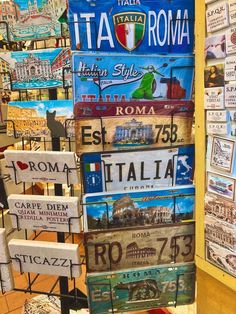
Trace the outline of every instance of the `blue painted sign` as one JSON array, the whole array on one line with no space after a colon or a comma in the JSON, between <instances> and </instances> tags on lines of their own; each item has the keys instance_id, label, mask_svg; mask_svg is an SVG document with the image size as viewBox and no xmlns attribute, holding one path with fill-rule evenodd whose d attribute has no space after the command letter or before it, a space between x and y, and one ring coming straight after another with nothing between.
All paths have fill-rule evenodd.
<instances>
[{"instance_id":1,"label":"blue painted sign","mask_svg":"<svg viewBox=\"0 0 236 314\"><path fill-rule=\"evenodd\" d=\"M194 76L194 58L190 56L178 56L170 55L166 56L156 55L152 55L148 56L144 55L135 58L131 55L126 56L125 60L121 54L111 55L107 54L103 55L83 54L75 53L72 58L73 70L73 85L74 101L75 105L80 102L95 101L116 102L121 101L160 100L191 100Z\"/></svg>"},{"instance_id":2,"label":"blue painted sign","mask_svg":"<svg viewBox=\"0 0 236 314\"><path fill-rule=\"evenodd\" d=\"M113 272L90 274L87 275L87 280L90 314L102 314L132 311L136 313L141 310L150 309L188 304L194 303L195 293L195 267L193 263L185 263L185 264L161 266L145 267L135 269L130 269Z\"/></svg>"},{"instance_id":3,"label":"blue painted sign","mask_svg":"<svg viewBox=\"0 0 236 314\"><path fill-rule=\"evenodd\" d=\"M194 44L194 0L175 0L171 1L161 0L157 1L147 0L69 0L69 23L73 50L90 51L117 52L128 53L128 52L141 53L192 53Z\"/></svg>"},{"instance_id":4,"label":"blue painted sign","mask_svg":"<svg viewBox=\"0 0 236 314\"><path fill-rule=\"evenodd\" d=\"M159 149L154 149L125 151L85 153L81 155L81 163L84 185L84 193L91 193L107 191L126 191L148 189L156 189L162 187L170 187L176 185L187 185L192 184L194 171L194 145L180 146L182 147Z\"/></svg>"},{"instance_id":5,"label":"blue painted sign","mask_svg":"<svg viewBox=\"0 0 236 314\"><path fill-rule=\"evenodd\" d=\"M108 229L138 226L142 226L161 223L166 224L192 219L193 217L195 202L195 189L193 186L187 187L181 187L153 190L145 190L145 192L122 192L85 194L83 198L84 227L85 231L100 229Z\"/></svg>"}]
</instances>

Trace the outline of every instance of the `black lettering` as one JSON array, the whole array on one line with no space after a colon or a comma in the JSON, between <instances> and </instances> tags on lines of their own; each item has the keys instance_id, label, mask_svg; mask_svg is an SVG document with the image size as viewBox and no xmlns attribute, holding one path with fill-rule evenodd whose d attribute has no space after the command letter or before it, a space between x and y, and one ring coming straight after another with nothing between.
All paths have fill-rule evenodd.
<instances>
[{"instance_id":1,"label":"black lettering","mask_svg":"<svg viewBox=\"0 0 236 314\"><path fill-rule=\"evenodd\" d=\"M60 265L63 267L69 267L69 265L65 265L67 261L67 259L62 259L62 258L59 260L64 262Z\"/></svg>"},{"instance_id":2,"label":"black lettering","mask_svg":"<svg viewBox=\"0 0 236 314\"><path fill-rule=\"evenodd\" d=\"M90 130L93 128L90 126L82 126L82 145L92 145L92 142L88 142L84 139L87 137L91 137L91 133L85 133L86 130Z\"/></svg>"},{"instance_id":3,"label":"black lettering","mask_svg":"<svg viewBox=\"0 0 236 314\"><path fill-rule=\"evenodd\" d=\"M37 170L35 166L35 163L31 161L29 162L30 170L31 171L36 171L37 173Z\"/></svg>"},{"instance_id":4,"label":"black lettering","mask_svg":"<svg viewBox=\"0 0 236 314\"><path fill-rule=\"evenodd\" d=\"M46 257L45 256L43 263L43 265L48 264L50 267L50 263Z\"/></svg>"},{"instance_id":5,"label":"black lettering","mask_svg":"<svg viewBox=\"0 0 236 314\"><path fill-rule=\"evenodd\" d=\"M173 178L173 164L171 158L168 162L166 170L165 177L166 179L169 175L170 178Z\"/></svg>"},{"instance_id":6,"label":"black lettering","mask_svg":"<svg viewBox=\"0 0 236 314\"><path fill-rule=\"evenodd\" d=\"M52 261L54 262L52 263L52 266L60 266L60 264L56 264L56 262L58 262L58 258L51 258ZM54 261L53 261L54 260Z\"/></svg>"},{"instance_id":7,"label":"black lettering","mask_svg":"<svg viewBox=\"0 0 236 314\"><path fill-rule=\"evenodd\" d=\"M33 259L34 263L37 264L41 264L40 260L40 256L34 256ZM38 261L37 262L37 260L38 260Z\"/></svg>"},{"instance_id":8,"label":"black lettering","mask_svg":"<svg viewBox=\"0 0 236 314\"><path fill-rule=\"evenodd\" d=\"M99 145L101 142L102 141L101 136L101 132L99 131L95 131L94 130L93 135L94 140L91 142L95 145Z\"/></svg>"},{"instance_id":9,"label":"black lettering","mask_svg":"<svg viewBox=\"0 0 236 314\"><path fill-rule=\"evenodd\" d=\"M160 171L160 163L163 161L159 160L157 160L155 161L156 165L156 177L155 175L154 179L161 179L160 175L159 177Z\"/></svg>"},{"instance_id":10,"label":"black lettering","mask_svg":"<svg viewBox=\"0 0 236 314\"><path fill-rule=\"evenodd\" d=\"M135 182L136 180L136 176L135 172L134 163L132 162L131 161L128 174L127 181L130 181L132 178Z\"/></svg>"},{"instance_id":11,"label":"black lettering","mask_svg":"<svg viewBox=\"0 0 236 314\"><path fill-rule=\"evenodd\" d=\"M53 165L50 163L48 163L49 167L48 171L51 172L59 172L58 164L57 161L54 165L54 168Z\"/></svg>"},{"instance_id":12,"label":"black lettering","mask_svg":"<svg viewBox=\"0 0 236 314\"><path fill-rule=\"evenodd\" d=\"M106 259L105 261L104 255L106 251L106 245L104 244L95 244L95 264L98 265L99 263L99 257L100 257L103 264L106 264Z\"/></svg>"},{"instance_id":13,"label":"black lettering","mask_svg":"<svg viewBox=\"0 0 236 314\"><path fill-rule=\"evenodd\" d=\"M122 167L125 166L125 163L116 163L115 165L119 167L119 182L122 182L123 177L122 176Z\"/></svg>"},{"instance_id":14,"label":"black lettering","mask_svg":"<svg viewBox=\"0 0 236 314\"><path fill-rule=\"evenodd\" d=\"M109 260L114 264L116 264L120 262L122 257L122 248L120 243L116 241L117 242L112 242L109 247ZM118 254L113 254L116 256L117 255L117 257L115 260L112 253L113 251L114 246L115 248L116 246L118 250Z\"/></svg>"},{"instance_id":15,"label":"black lettering","mask_svg":"<svg viewBox=\"0 0 236 314\"><path fill-rule=\"evenodd\" d=\"M111 178L111 168L112 164L105 164L105 168L106 178L106 182L109 183L113 182L113 180Z\"/></svg>"},{"instance_id":16,"label":"black lettering","mask_svg":"<svg viewBox=\"0 0 236 314\"><path fill-rule=\"evenodd\" d=\"M144 174L144 162L141 162L141 180L150 180L150 177L146 177L145 179Z\"/></svg>"},{"instance_id":17,"label":"black lettering","mask_svg":"<svg viewBox=\"0 0 236 314\"><path fill-rule=\"evenodd\" d=\"M42 162L39 162L38 165L39 170L43 172L47 171L47 167L46 163Z\"/></svg>"}]
</instances>

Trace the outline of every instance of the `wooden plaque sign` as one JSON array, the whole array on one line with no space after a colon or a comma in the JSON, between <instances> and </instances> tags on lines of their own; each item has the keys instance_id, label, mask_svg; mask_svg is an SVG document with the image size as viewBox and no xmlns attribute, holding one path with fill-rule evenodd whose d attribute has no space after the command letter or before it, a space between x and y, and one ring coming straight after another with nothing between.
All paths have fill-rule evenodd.
<instances>
[{"instance_id":1,"label":"wooden plaque sign","mask_svg":"<svg viewBox=\"0 0 236 314\"><path fill-rule=\"evenodd\" d=\"M88 274L87 279L89 298L90 314L105 314L115 312L122 313L128 311L133 311L136 313L141 310L163 307L189 304L194 301L195 285L195 266L191 263L184 264L139 268L135 270L131 269L123 271L113 272L98 274Z\"/></svg>"},{"instance_id":2,"label":"wooden plaque sign","mask_svg":"<svg viewBox=\"0 0 236 314\"><path fill-rule=\"evenodd\" d=\"M76 167L76 155L72 152L64 152L42 151L19 151L8 150L4 152L4 153L9 170L12 180L16 180L18 182L36 182L59 183L63 183L74 184L78 183L78 179Z\"/></svg>"},{"instance_id":3,"label":"wooden plaque sign","mask_svg":"<svg viewBox=\"0 0 236 314\"><path fill-rule=\"evenodd\" d=\"M100 231L85 233L85 241L87 272L95 272L133 268L144 266L149 266L165 264L173 262L177 263L193 261L194 255L194 244L195 238L194 233L194 222L169 225L161 225L149 227L138 227L135 229L124 229L105 231Z\"/></svg>"},{"instance_id":4,"label":"wooden plaque sign","mask_svg":"<svg viewBox=\"0 0 236 314\"><path fill-rule=\"evenodd\" d=\"M67 232L70 230L74 233L80 233L80 228L79 213L78 208L79 202L77 197L44 196L34 195L15 195L13 194L8 197L9 211L11 215L12 224L14 228L18 228L35 230L42 230L63 232Z\"/></svg>"},{"instance_id":5,"label":"wooden plaque sign","mask_svg":"<svg viewBox=\"0 0 236 314\"><path fill-rule=\"evenodd\" d=\"M79 256L79 246L75 244L50 242L13 239L9 243L9 247L11 258L15 258L13 262L14 269L19 272L20 270L20 263L23 272L32 272L42 274L56 275L60 276L71 277L71 276L75 278L80 276L81 272L79 264L80 263Z\"/></svg>"}]
</instances>

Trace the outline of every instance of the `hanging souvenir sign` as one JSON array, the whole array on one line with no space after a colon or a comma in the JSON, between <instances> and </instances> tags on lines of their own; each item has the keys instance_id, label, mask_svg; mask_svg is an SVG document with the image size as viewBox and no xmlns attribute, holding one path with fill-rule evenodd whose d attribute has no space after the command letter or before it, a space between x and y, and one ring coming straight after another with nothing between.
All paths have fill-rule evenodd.
<instances>
[{"instance_id":1,"label":"hanging souvenir sign","mask_svg":"<svg viewBox=\"0 0 236 314\"><path fill-rule=\"evenodd\" d=\"M49 242L45 241L35 241L27 240L13 239L9 241L9 247L11 258L13 258L13 266L16 271L31 272L38 274L42 274L55 275L67 277L73 277L75 278L81 276L79 248L77 244Z\"/></svg>"},{"instance_id":2,"label":"hanging souvenir sign","mask_svg":"<svg viewBox=\"0 0 236 314\"><path fill-rule=\"evenodd\" d=\"M234 226L217 219L215 217L211 216L205 216L205 234L206 240L208 240L216 243L221 246L234 251L235 251L236 254L236 229Z\"/></svg>"},{"instance_id":3,"label":"hanging souvenir sign","mask_svg":"<svg viewBox=\"0 0 236 314\"><path fill-rule=\"evenodd\" d=\"M233 166L235 151L235 141L233 141L228 139L217 137L209 137L208 140L208 151L210 154L210 166L216 168L221 171L225 171L231 173L234 171L234 164Z\"/></svg>"},{"instance_id":4,"label":"hanging souvenir sign","mask_svg":"<svg viewBox=\"0 0 236 314\"><path fill-rule=\"evenodd\" d=\"M149 149L140 151L105 152L87 153L81 154L81 164L83 179L85 193L91 193L109 191L123 191L149 189L156 189L162 187L169 187L175 185L185 185L192 184L194 169L194 145L189 145L176 148L154 149Z\"/></svg>"},{"instance_id":5,"label":"hanging souvenir sign","mask_svg":"<svg viewBox=\"0 0 236 314\"><path fill-rule=\"evenodd\" d=\"M194 208L195 204L195 190L193 186L187 187L178 187L166 189L150 190L145 190L145 192L130 192L123 193L115 192L111 193L85 194L83 198L84 231L87 231L97 229L108 229L157 224L168 224L193 219Z\"/></svg>"},{"instance_id":6,"label":"hanging souvenir sign","mask_svg":"<svg viewBox=\"0 0 236 314\"><path fill-rule=\"evenodd\" d=\"M235 190L235 181L233 178L220 175L221 174L210 172L208 172L207 175L207 191L211 192L220 196L222 196L228 199L233 200L235 199L235 194L234 196Z\"/></svg>"},{"instance_id":7,"label":"hanging souvenir sign","mask_svg":"<svg viewBox=\"0 0 236 314\"><path fill-rule=\"evenodd\" d=\"M70 63L70 49L55 48L57 49L48 49L32 51L20 51L0 53L0 58L3 68L6 69L5 79L3 81L3 88L6 89L16 90L29 89L54 88L61 87L63 86L63 67L67 67Z\"/></svg>"},{"instance_id":8,"label":"hanging souvenir sign","mask_svg":"<svg viewBox=\"0 0 236 314\"><path fill-rule=\"evenodd\" d=\"M150 148L170 146L176 146L182 144L190 144L192 139L192 133L193 111L184 111L185 108L177 107L168 116L169 109L160 111L153 115L127 116L95 118L81 118L75 122L76 138L76 151L78 155L84 152L90 152L100 150L106 151L127 149Z\"/></svg>"},{"instance_id":9,"label":"hanging souvenir sign","mask_svg":"<svg viewBox=\"0 0 236 314\"><path fill-rule=\"evenodd\" d=\"M226 32L226 52L227 54L231 54L236 53L236 27L233 27L229 28Z\"/></svg>"},{"instance_id":10,"label":"hanging souvenir sign","mask_svg":"<svg viewBox=\"0 0 236 314\"><path fill-rule=\"evenodd\" d=\"M8 24L10 36L11 41L18 41L46 39L52 37L61 37L61 26L58 20L60 16L64 11L66 9L66 5L65 1L47 0L39 0L29 1L16 0L8 2L6 1L1 1L0 5L0 9L2 13L2 19Z\"/></svg>"},{"instance_id":11,"label":"hanging souvenir sign","mask_svg":"<svg viewBox=\"0 0 236 314\"><path fill-rule=\"evenodd\" d=\"M205 40L205 58L208 59L218 59L225 58L226 54L226 41L225 34L219 34L221 35L211 36L207 37Z\"/></svg>"},{"instance_id":12,"label":"hanging souvenir sign","mask_svg":"<svg viewBox=\"0 0 236 314\"><path fill-rule=\"evenodd\" d=\"M168 2L164 0L159 0L158 3L147 0L108 0L98 1L94 0L90 1L84 0L69 0L69 22L72 45L72 50L112 52L120 52L125 53L129 52L140 53L192 53L194 44L194 1L190 0L174 0L174 2Z\"/></svg>"},{"instance_id":13,"label":"hanging souvenir sign","mask_svg":"<svg viewBox=\"0 0 236 314\"><path fill-rule=\"evenodd\" d=\"M1 246L0 255L0 293L4 294L3 293L11 291L14 287L14 283L12 274L10 256L9 254L7 241L6 236L6 231L4 228L0 228L0 248Z\"/></svg>"},{"instance_id":14,"label":"hanging souvenir sign","mask_svg":"<svg viewBox=\"0 0 236 314\"><path fill-rule=\"evenodd\" d=\"M229 121L230 117L230 115L229 111L225 110L208 110L207 109L206 114L207 121L214 122L225 122Z\"/></svg>"},{"instance_id":15,"label":"hanging souvenir sign","mask_svg":"<svg viewBox=\"0 0 236 314\"><path fill-rule=\"evenodd\" d=\"M42 230L63 232L67 232L80 233L80 225L78 207L78 198L76 197L45 196L33 195L17 195L13 194L8 197L9 207L9 214L10 212L13 227L16 228L36 230Z\"/></svg>"},{"instance_id":16,"label":"hanging souvenir sign","mask_svg":"<svg viewBox=\"0 0 236 314\"><path fill-rule=\"evenodd\" d=\"M216 65L212 65L205 68L204 79L205 83L205 87L208 88L219 87L224 86L224 65L222 64L218 64Z\"/></svg>"},{"instance_id":17,"label":"hanging souvenir sign","mask_svg":"<svg viewBox=\"0 0 236 314\"><path fill-rule=\"evenodd\" d=\"M159 55L153 56L141 55L136 59L131 55L127 55L122 63L122 55L82 55L76 52L72 57L73 63L73 82L74 104L89 101L118 102L148 100L166 100L170 99L177 100L191 100L194 76L194 59L190 56L163 56Z\"/></svg>"},{"instance_id":18,"label":"hanging souvenir sign","mask_svg":"<svg viewBox=\"0 0 236 314\"><path fill-rule=\"evenodd\" d=\"M214 87L210 88L205 88L204 91L204 105L205 109L224 109L224 88L222 87Z\"/></svg>"},{"instance_id":19,"label":"hanging souvenir sign","mask_svg":"<svg viewBox=\"0 0 236 314\"><path fill-rule=\"evenodd\" d=\"M236 0L229 0L229 14L230 24L232 24L236 23Z\"/></svg>"},{"instance_id":20,"label":"hanging souvenir sign","mask_svg":"<svg viewBox=\"0 0 236 314\"><path fill-rule=\"evenodd\" d=\"M232 124L223 122L224 123L216 122L208 122L207 120L207 135L230 135L231 133L231 125Z\"/></svg>"},{"instance_id":21,"label":"hanging souvenir sign","mask_svg":"<svg viewBox=\"0 0 236 314\"><path fill-rule=\"evenodd\" d=\"M206 245L206 260L227 272L236 277L236 253L229 250L215 243L213 243L207 240Z\"/></svg>"},{"instance_id":22,"label":"hanging souvenir sign","mask_svg":"<svg viewBox=\"0 0 236 314\"><path fill-rule=\"evenodd\" d=\"M137 227L135 228L104 231L95 231L84 234L87 272L97 272L113 270L118 270L146 266L151 266L172 263L191 262L194 258L194 222L169 225L164 225L144 227ZM175 249L178 245L179 250Z\"/></svg>"},{"instance_id":23,"label":"hanging souvenir sign","mask_svg":"<svg viewBox=\"0 0 236 314\"><path fill-rule=\"evenodd\" d=\"M236 66L236 57L234 56L229 57L225 58L225 81L236 81L236 70L235 72Z\"/></svg>"},{"instance_id":24,"label":"hanging souvenir sign","mask_svg":"<svg viewBox=\"0 0 236 314\"><path fill-rule=\"evenodd\" d=\"M63 183L74 184L78 183L78 179L76 165L76 158L74 152L65 152L43 151L20 151L6 150L4 153L11 177L16 182L32 182Z\"/></svg>"},{"instance_id":25,"label":"hanging souvenir sign","mask_svg":"<svg viewBox=\"0 0 236 314\"><path fill-rule=\"evenodd\" d=\"M229 12L228 3L226 2L219 2L221 3L216 2L216 3L211 5L207 7L206 14L206 20L207 32L209 33L217 31L226 27L229 26Z\"/></svg>"},{"instance_id":26,"label":"hanging souvenir sign","mask_svg":"<svg viewBox=\"0 0 236 314\"><path fill-rule=\"evenodd\" d=\"M8 105L8 120L10 120L7 124L7 136L26 137L45 137L49 136L56 137L69 137L74 136L74 126L65 126L66 120L73 118L73 104L71 100L51 100L49 101L40 101L18 102L10 102Z\"/></svg>"},{"instance_id":27,"label":"hanging souvenir sign","mask_svg":"<svg viewBox=\"0 0 236 314\"><path fill-rule=\"evenodd\" d=\"M85 117L106 117L141 116L153 116L164 115L171 116L179 113L183 116L188 114L190 119L194 110L194 103L191 101L177 101L173 100L169 101L143 101L139 102L133 101L125 102L120 101L114 102L85 102L77 103L74 107L74 111L75 119L79 119Z\"/></svg>"},{"instance_id":28,"label":"hanging souvenir sign","mask_svg":"<svg viewBox=\"0 0 236 314\"><path fill-rule=\"evenodd\" d=\"M115 308L117 312L122 313L128 311L133 311L136 313L141 310L145 310L176 305L190 304L194 301L195 295L195 267L193 263L184 264L161 266L146 267L134 269L128 269L124 271L92 274L87 275L88 296L90 311L91 314L102 314L111 313Z\"/></svg>"},{"instance_id":29,"label":"hanging souvenir sign","mask_svg":"<svg viewBox=\"0 0 236 314\"><path fill-rule=\"evenodd\" d=\"M234 108L236 108L236 81L235 83L225 84L225 107Z\"/></svg>"},{"instance_id":30,"label":"hanging souvenir sign","mask_svg":"<svg viewBox=\"0 0 236 314\"><path fill-rule=\"evenodd\" d=\"M207 193L205 196L205 213L210 216L213 216L219 220L221 220L233 225L236 227L236 205L235 203L213 194Z\"/></svg>"}]
</instances>

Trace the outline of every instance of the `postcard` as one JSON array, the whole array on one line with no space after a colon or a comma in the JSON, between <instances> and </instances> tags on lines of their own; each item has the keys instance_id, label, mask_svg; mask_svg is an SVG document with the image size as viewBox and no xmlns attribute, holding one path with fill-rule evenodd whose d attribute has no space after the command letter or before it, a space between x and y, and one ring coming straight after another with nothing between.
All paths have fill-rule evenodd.
<instances>
[{"instance_id":1,"label":"postcard","mask_svg":"<svg viewBox=\"0 0 236 314\"><path fill-rule=\"evenodd\" d=\"M143 150L103 152L83 153L80 160L85 193L92 193L109 191L126 191L148 189L156 189L162 187L169 187L177 185L192 185L194 170L194 145L188 145L174 148L147 149Z\"/></svg>"},{"instance_id":2,"label":"postcard","mask_svg":"<svg viewBox=\"0 0 236 314\"><path fill-rule=\"evenodd\" d=\"M206 88L219 87L224 86L224 64L216 64L218 65L207 66L205 69L205 79L204 77L205 82L205 86Z\"/></svg>"},{"instance_id":3,"label":"postcard","mask_svg":"<svg viewBox=\"0 0 236 314\"><path fill-rule=\"evenodd\" d=\"M219 174L211 172L207 172L207 191L224 197L233 201L235 198L235 180L229 177L223 176Z\"/></svg>"},{"instance_id":4,"label":"postcard","mask_svg":"<svg viewBox=\"0 0 236 314\"><path fill-rule=\"evenodd\" d=\"M207 37L205 40L205 58L208 59L218 59L225 58L226 56L226 41L225 34L219 34L221 35L211 36Z\"/></svg>"},{"instance_id":5,"label":"postcard","mask_svg":"<svg viewBox=\"0 0 236 314\"><path fill-rule=\"evenodd\" d=\"M210 193L206 193L205 198L205 213L208 215L216 217L219 220L221 220L233 225L236 227L236 204L217 195L215 195Z\"/></svg>"},{"instance_id":6,"label":"postcard","mask_svg":"<svg viewBox=\"0 0 236 314\"><path fill-rule=\"evenodd\" d=\"M205 236L206 240L208 240L218 244L219 245L228 249L236 252L236 230L235 226L232 225L222 221L223 220L219 220L213 216L210 216L206 215L205 218Z\"/></svg>"},{"instance_id":7,"label":"postcard","mask_svg":"<svg viewBox=\"0 0 236 314\"><path fill-rule=\"evenodd\" d=\"M8 114L7 118L10 120L7 124L7 136L26 137L46 137L50 136L55 137L71 137L75 135L74 128L69 126L68 122L66 126L66 119L73 119L73 102L70 100L51 100L47 101L11 102L8 105Z\"/></svg>"},{"instance_id":8,"label":"postcard","mask_svg":"<svg viewBox=\"0 0 236 314\"><path fill-rule=\"evenodd\" d=\"M2 74L3 80L3 88L10 90L35 89L63 87L63 68L70 66L70 49L54 48L56 49L47 49L31 51L0 52L0 62L1 66L4 70L5 74Z\"/></svg>"},{"instance_id":9,"label":"postcard","mask_svg":"<svg viewBox=\"0 0 236 314\"><path fill-rule=\"evenodd\" d=\"M84 242L86 257L87 272L97 272L117 270L140 267L174 263L189 262L194 260L195 223L193 222L168 225L158 225L146 227L141 227L104 231L91 231L84 234ZM178 244L179 250L175 249Z\"/></svg>"},{"instance_id":10,"label":"postcard","mask_svg":"<svg viewBox=\"0 0 236 314\"><path fill-rule=\"evenodd\" d=\"M236 60L235 56L231 56L226 58L225 59L225 81L236 81L236 70L235 72L236 64Z\"/></svg>"},{"instance_id":11,"label":"postcard","mask_svg":"<svg viewBox=\"0 0 236 314\"><path fill-rule=\"evenodd\" d=\"M226 1L218 3L218 0L217 2L213 4L208 6L206 12L206 20L207 32L209 33L217 31L225 28L230 25L229 24L229 11L228 4Z\"/></svg>"},{"instance_id":12,"label":"postcard","mask_svg":"<svg viewBox=\"0 0 236 314\"><path fill-rule=\"evenodd\" d=\"M236 53L236 27L232 27L228 29L227 28L226 35L226 51L227 55L229 54L233 54Z\"/></svg>"},{"instance_id":13,"label":"postcard","mask_svg":"<svg viewBox=\"0 0 236 314\"><path fill-rule=\"evenodd\" d=\"M132 149L153 148L183 145L192 143L192 133L193 111L189 112L179 111L181 112L170 115L164 112L161 114L152 115L108 117L92 118L81 118L75 121L76 147L76 153L79 154L86 152L91 152L99 150L108 151L117 150Z\"/></svg>"},{"instance_id":14,"label":"postcard","mask_svg":"<svg viewBox=\"0 0 236 314\"><path fill-rule=\"evenodd\" d=\"M194 44L194 0L175 0L174 3L163 0L159 0L158 2L146 0L109 0L103 1L69 0L68 13L68 21L70 29L70 36L72 44L72 50L79 50L85 52L102 52L141 53L164 53L192 53Z\"/></svg>"},{"instance_id":15,"label":"postcard","mask_svg":"<svg viewBox=\"0 0 236 314\"><path fill-rule=\"evenodd\" d=\"M230 114L228 110L207 110L206 113L206 117L207 121L212 122L228 122L230 119Z\"/></svg>"},{"instance_id":16,"label":"postcard","mask_svg":"<svg viewBox=\"0 0 236 314\"><path fill-rule=\"evenodd\" d=\"M231 125L230 123L220 122L207 122L207 135L230 135L231 131Z\"/></svg>"},{"instance_id":17,"label":"postcard","mask_svg":"<svg viewBox=\"0 0 236 314\"><path fill-rule=\"evenodd\" d=\"M192 219L194 215L195 201L195 188L191 186L186 187L182 187L168 188L169 189L148 190L137 192L122 192L85 194L83 198L83 206L84 228L85 231L100 229L108 229L157 224L166 224L179 222Z\"/></svg>"},{"instance_id":18,"label":"postcard","mask_svg":"<svg viewBox=\"0 0 236 314\"><path fill-rule=\"evenodd\" d=\"M216 168L221 171L225 171L231 173L232 173L235 151L235 141L234 141L227 139L217 137L213 137L212 141L211 142L211 150L210 165L215 168Z\"/></svg>"},{"instance_id":19,"label":"postcard","mask_svg":"<svg viewBox=\"0 0 236 314\"><path fill-rule=\"evenodd\" d=\"M224 87L212 87L210 88L205 88L204 91L204 105L205 109L224 109Z\"/></svg>"},{"instance_id":20,"label":"postcard","mask_svg":"<svg viewBox=\"0 0 236 314\"><path fill-rule=\"evenodd\" d=\"M43 151L35 151L5 150L4 154L6 159L7 166L10 172L11 178L15 183L24 182L32 182L61 183L74 184L78 183L78 179L76 167L76 155L72 152Z\"/></svg>"},{"instance_id":21,"label":"postcard","mask_svg":"<svg viewBox=\"0 0 236 314\"><path fill-rule=\"evenodd\" d=\"M61 37L61 23L58 22L59 17L62 15L66 8L66 3L62 0L57 1L55 0L34 0L26 1L18 0L8 1L0 1L0 10L2 13L2 20L8 24L9 37L10 41L40 40L46 39L52 37ZM6 30L2 33L7 40ZM3 30L5 25L2 25Z\"/></svg>"},{"instance_id":22,"label":"postcard","mask_svg":"<svg viewBox=\"0 0 236 314\"><path fill-rule=\"evenodd\" d=\"M206 259L210 262L227 272L236 277L236 253L233 252L215 243L209 242L211 241L206 241Z\"/></svg>"},{"instance_id":23,"label":"postcard","mask_svg":"<svg viewBox=\"0 0 236 314\"><path fill-rule=\"evenodd\" d=\"M90 274L87 275L87 281L89 301L89 305L91 314L104 314L111 313L115 309L121 313L128 311L134 311L136 314L138 311L170 306L189 304L193 303L195 296L195 267L193 263L187 263L183 264L147 267L123 270L122 271ZM177 290L178 279L181 286Z\"/></svg>"},{"instance_id":24,"label":"postcard","mask_svg":"<svg viewBox=\"0 0 236 314\"><path fill-rule=\"evenodd\" d=\"M73 88L74 104L90 101L98 102L121 102L134 101L139 102L145 100L149 101L178 100L192 100L192 94L194 75L194 58L191 56L170 55L166 56L162 55L141 55L137 58L127 54L124 60L123 55L113 54L112 56L107 54L98 54L100 55L74 53L72 57L73 69Z\"/></svg>"},{"instance_id":25,"label":"postcard","mask_svg":"<svg viewBox=\"0 0 236 314\"><path fill-rule=\"evenodd\" d=\"M236 23L236 0L229 0L229 16L230 24L232 24Z\"/></svg>"},{"instance_id":26,"label":"postcard","mask_svg":"<svg viewBox=\"0 0 236 314\"><path fill-rule=\"evenodd\" d=\"M236 82L234 83L225 84L225 107L234 108L236 108Z\"/></svg>"}]
</instances>

